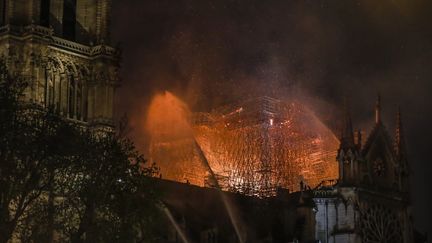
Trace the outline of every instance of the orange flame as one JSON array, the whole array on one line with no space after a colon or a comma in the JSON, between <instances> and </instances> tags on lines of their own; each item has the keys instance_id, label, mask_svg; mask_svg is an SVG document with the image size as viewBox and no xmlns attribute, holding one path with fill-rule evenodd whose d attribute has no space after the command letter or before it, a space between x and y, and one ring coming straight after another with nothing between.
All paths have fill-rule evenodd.
<instances>
[{"instance_id":1,"label":"orange flame","mask_svg":"<svg viewBox=\"0 0 432 243\"><path fill-rule=\"evenodd\" d=\"M247 194L262 196L271 195L277 187L289 188L292 192L298 190L300 181L312 187L317 186L322 180L334 179L338 177L338 168L335 158L338 145L338 141L332 132L309 110L303 105L297 102L285 102L265 97L259 98L250 102L245 102L240 108L225 107L220 110L209 113L191 113L183 102L169 92L155 96L149 108L147 127L152 136L150 151L151 158L159 165L163 178L184 182L188 181L194 185L205 186L208 174L201 164L199 155L194 145L195 140L198 142L210 166L218 177L219 183L224 189L236 191Z\"/></svg>"}]
</instances>

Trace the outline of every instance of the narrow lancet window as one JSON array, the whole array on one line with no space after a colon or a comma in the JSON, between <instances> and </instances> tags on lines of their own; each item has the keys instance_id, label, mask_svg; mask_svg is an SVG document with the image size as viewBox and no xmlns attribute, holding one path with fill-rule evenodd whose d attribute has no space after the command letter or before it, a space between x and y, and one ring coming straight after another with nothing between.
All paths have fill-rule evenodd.
<instances>
[{"instance_id":1,"label":"narrow lancet window","mask_svg":"<svg viewBox=\"0 0 432 243\"><path fill-rule=\"evenodd\" d=\"M6 24L5 21L6 23L6 0L0 0L0 26L2 26Z\"/></svg>"},{"instance_id":2,"label":"narrow lancet window","mask_svg":"<svg viewBox=\"0 0 432 243\"><path fill-rule=\"evenodd\" d=\"M69 95L68 93L69 98L68 102L69 106L68 113L69 111L69 116L70 118L74 118L75 114L75 98L76 84L74 79L71 75L68 89L69 91Z\"/></svg>"},{"instance_id":3,"label":"narrow lancet window","mask_svg":"<svg viewBox=\"0 0 432 243\"><path fill-rule=\"evenodd\" d=\"M63 37L66 39L74 41L75 40L76 22L76 0L64 0L63 13Z\"/></svg>"},{"instance_id":4,"label":"narrow lancet window","mask_svg":"<svg viewBox=\"0 0 432 243\"><path fill-rule=\"evenodd\" d=\"M82 86L82 82L78 82L77 85L76 102L76 116L78 120L82 120L82 91L83 87Z\"/></svg>"},{"instance_id":5,"label":"narrow lancet window","mask_svg":"<svg viewBox=\"0 0 432 243\"><path fill-rule=\"evenodd\" d=\"M49 27L50 23L50 0L41 0L40 5L40 25L47 27Z\"/></svg>"}]
</instances>

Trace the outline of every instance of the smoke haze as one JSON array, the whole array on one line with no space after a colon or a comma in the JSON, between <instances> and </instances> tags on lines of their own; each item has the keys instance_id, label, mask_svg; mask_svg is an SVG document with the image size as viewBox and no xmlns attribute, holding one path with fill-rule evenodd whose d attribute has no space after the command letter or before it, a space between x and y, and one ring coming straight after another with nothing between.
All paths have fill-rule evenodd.
<instances>
[{"instance_id":1,"label":"smoke haze","mask_svg":"<svg viewBox=\"0 0 432 243\"><path fill-rule=\"evenodd\" d=\"M123 0L114 2L113 23L114 40L122 42L123 53L122 70L123 84L118 92L116 104L117 116L127 113L130 118L132 130L131 137L144 148L146 135L143 122L153 96L167 90L179 97L194 111L207 111L221 105L255 96L266 95L277 97L299 96L336 132L339 120L338 110L345 95L349 98L355 128L369 130L373 124L373 108L376 96L379 91L383 99L383 116L389 132L393 134L397 105L401 106L412 173L414 216L419 229L432 235L431 194L430 184L431 164L428 158L431 114L430 109L430 91L432 87L432 3L426 0L382 0L349 1L299 0L290 1L276 0L267 1L257 0L175 0Z\"/></svg>"}]
</instances>

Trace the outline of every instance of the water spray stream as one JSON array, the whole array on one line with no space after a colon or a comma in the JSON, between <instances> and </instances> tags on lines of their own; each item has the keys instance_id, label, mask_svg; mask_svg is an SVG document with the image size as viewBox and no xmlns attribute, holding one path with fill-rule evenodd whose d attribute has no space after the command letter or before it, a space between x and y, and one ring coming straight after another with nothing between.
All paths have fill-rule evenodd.
<instances>
[{"instance_id":1,"label":"water spray stream","mask_svg":"<svg viewBox=\"0 0 432 243\"><path fill-rule=\"evenodd\" d=\"M244 243L243 235L240 229L240 226L234 211L226 196L222 191L220 187L216 177L207 160L200 146L197 142L195 138L194 140L194 144L206 170L210 173L210 177L214 184L214 185L219 193L221 198L228 213L231 222L235 230L237 236L240 243Z\"/></svg>"},{"instance_id":2,"label":"water spray stream","mask_svg":"<svg viewBox=\"0 0 432 243\"><path fill-rule=\"evenodd\" d=\"M172 214L166 205L161 202L160 201L160 206L161 210L165 213L171 223L175 229L177 233L180 237L183 243L189 243L186 236L178 224L175 220Z\"/></svg>"},{"instance_id":3,"label":"water spray stream","mask_svg":"<svg viewBox=\"0 0 432 243\"><path fill-rule=\"evenodd\" d=\"M151 133L152 144L156 143L160 146L164 147L173 141L177 141L181 151L183 145L194 149L198 154L199 159L196 164L192 165L190 160L186 160L188 164L177 165L179 170L183 170L193 168L192 173L204 176L204 173L208 172L221 198L240 243L244 243L245 240L241 232L239 220L236 216L232 206L226 196L222 191L220 186L216 178L215 174L194 135L193 128L190 123L190 112L186 104L170 92L165 92L155 96L152 101L149 107L146 123L146 129ZM184 242L187 242L186 238L181 229L175 221L172 215L166 206L163 206L162 209L168 217L173 225ZM172 168L176 160L172 161L167 150L163 150L159 155L164 155L159 162L164 162ZM167 178L170 178L170 170L165 170L165 173L168 174ZM153 148L151 144L150 151Z\"/></svg>"}]
</instances>

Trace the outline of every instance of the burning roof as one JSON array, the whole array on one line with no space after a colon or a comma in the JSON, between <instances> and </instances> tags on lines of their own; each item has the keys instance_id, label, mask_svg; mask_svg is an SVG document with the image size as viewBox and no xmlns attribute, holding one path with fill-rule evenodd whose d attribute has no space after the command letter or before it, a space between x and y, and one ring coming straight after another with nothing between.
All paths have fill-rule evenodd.
<instances>
[{"instance_id":1,"label":"burning roof","mask_svg":"<svg viewBox=\"0 0 432 243\"><path fill-rule=\"evenodd\" d=\"M160 166L163 178L203 186L213 186L209 176L214 173L219 185L225 190L238 192L248 195L266 196L273 195L278 186L296 192L299 188L300 180L313 188L323 180L334 179L338 177L337 163L335 159L338 146L338 140L334 135L307 107L296 101L284 101L266 97L260 97L234 105L221 107L208 113L188 113L190 136L169 136L166 131L153 131L150 152L151 159ZM177 126L182 124L171 122L171 126ZM163 140L157 137L163 134ZM164 110L177 110L172 108Z\"/></svg>"}]
</instances>

